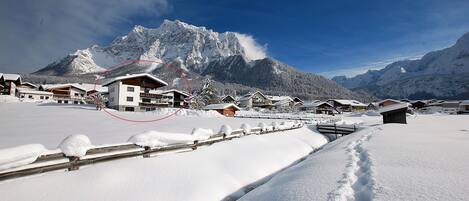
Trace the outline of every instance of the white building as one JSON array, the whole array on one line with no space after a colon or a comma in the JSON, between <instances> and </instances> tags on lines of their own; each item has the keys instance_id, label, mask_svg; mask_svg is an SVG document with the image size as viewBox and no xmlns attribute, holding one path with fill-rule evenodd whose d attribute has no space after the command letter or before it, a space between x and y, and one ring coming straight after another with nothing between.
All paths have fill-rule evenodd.
<instances>
[{"instance_id":1,"label":"white building","mask_svg":"<svg viewBox=\"0 0 469 201\"><path fill-rule=\"evenodd\" d=\"M38 88L43 91L52 92L53 94L53 99L58 102L56 103L71 104L85 104L86 89L76 84L52 84L50 85L42 85Z\"/></svg>"},{"instance_id":2,"label":"white building","mask_svg":"<svg viewBox=\"0 0 469 201\"><path fill-rule=\"evenodd\" d=\"M108 100L108 107L121 111L149 111L153 110L158 107L168 107L169 101L163 99L163 95L160 93L150 93L154 90L161 87L167 86L168 84L152 75L145 73L140 74L136 74L117 77L110 80L104 83L103 86L107 86L109 95Z\"/></svg>"},{"instance_id":3,"label":"white building","mask_svg":"<svg viewBox=\"0 0 469 201\"><path fill-rule=\"evenodd\" d=\"M17 86L21 85L21 76L17 74L0 74L0 94L5 95L12 95L12 96L16 95L16 90Z\"/></svg>"},{"instance_id":4,"label":"white building","mask_svg":"<svg viewBox=\"0 0 469 201\"><path fill-rule=\"evenodd\" d=\"M27 100L53 100L53 93L51 92L43 91L39 91L34 89L26 88L17 88L17 95L20 99Z\"/></svg>"},{"instance_id":5,"label":"white building","mask_svg":"<svg viewBox=\"0 0 469 201\"><path fill-rule=\"evenodd\" d=\"M459 113L469 113L469 100L466 100L462 101L459 105Z\"/></svg>"}]
</instances>

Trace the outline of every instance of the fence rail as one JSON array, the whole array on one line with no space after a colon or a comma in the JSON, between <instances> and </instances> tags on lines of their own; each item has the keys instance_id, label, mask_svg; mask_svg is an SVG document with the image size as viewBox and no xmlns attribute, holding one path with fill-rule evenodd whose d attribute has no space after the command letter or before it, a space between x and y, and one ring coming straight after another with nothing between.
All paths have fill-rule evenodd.
<instances>
[{"instance_id":1,"label":"fence rail","mask_svg":"<svg viewBox=\"0 0 469 201\"><path fill-rule=\"evenodd\" d=\"M249 118L268 119L279 119L292 120L311 121L317 121L325 123L334 123L341 120L341 118L340 117L330 116L318 116L298 115L285 115L265 114L258 114L254 115L236 115L233 117L242 118Z\"/></svg>"},{"instance_id":2,"label":"fence rail","mask_svg":"<svg viewBox=\"0 0 469 201\"><path fill-rule=\"evenodd\" d=\"M250 129L250 132L246 133L241 129L234 130L228 135L222 133L218 133L212 136L208 139L185 144L176 144L160 147L154 147L141 146L129 143L96 147L88 150L85 156L80 158L76 157L68 157L61 152L53 153L40 156L33 163L26 165L1 171L0 172L0 181L10 179L37 174L53 171L62 170L66 170L70 171L77 170L82 166L94 164L102 162L127 158L142 156L145 158L150 157L154 154L175 151L177 152L195 150L201 146L205 146L220 142L255 134L260 135L279 132L301 128L304 124L295 124L288 128L284 128L273 130L264 130L261 128L257 127Z\"/></svg>"},{"instance_id":3,"label":"fence rail","mask_svg":"<svg viewBox=\"0 0 469 201\"><path fill-rule=\"evenodd\" d=\"M353 125L338 125L334 123L335 124L320 124L316 125L318 131L323 134L331 134L336 135L336 139L339 135L341 136L350 134L356 131L358 128L355 124Z\"/></svg>"}]
</instances>

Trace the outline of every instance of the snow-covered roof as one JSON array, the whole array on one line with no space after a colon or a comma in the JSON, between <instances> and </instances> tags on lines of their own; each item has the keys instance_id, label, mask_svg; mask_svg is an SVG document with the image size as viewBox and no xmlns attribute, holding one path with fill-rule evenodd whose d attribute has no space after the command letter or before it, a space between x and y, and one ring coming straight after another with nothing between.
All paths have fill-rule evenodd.
<instances>
[{"instance_id":1,"label":"snow-covered roof","mask_svg":"<svg viewBox=\"0 0 469 201\"><path fill-rule=\"evenodd\" d=\"M238 110L240 110L240 108L234 104L232 103L222 103L220 104L214 104L208 105L203 108L206 110L211 110L224 109L229 107L233 107L237 109Z\"/></svg>"},{"instance_id":2,"label":"snow-covered roof","mask_svg":"<svg viewBox=\"0 0 469 201\"><path fill-rule=\"evenodd\" d=\"M264 94L259 91L254 91L256 92L250 92L242 96L239 100L245 100L250 99L253 95L257 93L261 95L262 97L267 98Z\"/></svg>"},{"instance_id":3,"label":"snow-covered roof","mask_svg":"<svg viewBox=\"0 0 469 201\"><path fill-rule=\"evenodd\" d=\"M408 107L408 103L398 103L400 104L395 104L383 107L378 111L381 113L383 113L395 110L406 108Z\"/></svg>"},{"instance_id":4,"label":"snow-covered roof","mask_svg":"<svg viewBox=\"0 0 469 201\"><path fill-rule=\"evenodd\" d=\"M117 81L134 78L141 77L147 77L155 81L160 83L165 86L166 86L169 84L164 81L150 74L146 73L141 73L139 74L134 74L123 76L116 77L104 83L103 86L106 86Z\"/></svg>"},{"instance_id":5,"label":"snow-covered roof","mask_svg":"<svg viewBox=\"0 0 469 201\"><path fill-rule=\"evenodd\" d=\"M49 84L41 85L41 88L45 90L60 88L67 87L73 87L81 90L86 92L87 91L86 88L83 87L78 84L74 83L68 83L66 84Z\"/></svg>"},{"instance_id":6,"label":"snow-covered roof","mask_svg":"<svg viewBox=\"0 0 469 201\"><path fill-rule=\"evenodd\" d=\"M396 102L397 103L401 103L401 101L393 99L384 99L386 100L379 101L378 104L381 104L387 101Z\"/></svg>"},{"instance_id":7,"label":"snow-covered roof","mask_svg":"<svg viewBox=\"0 0 469 201\"><path fill-rule=\"evenodd\" d=\"M160 92L163 94L172 92L176 92L189 97L191 95L189 93L175 89L169 89L171 90L167 90Z\"/></svg>"},{"instance_id":8,"label":"snow-covered roof","mask_svg":"<svg viewBox=\"0 0 469 201\"><path fill-rule=\"evenodd\" d=\"M22 82L21 85L30 85L36 88L39 87L37 85L29 82Z\"/></svg>"},{"instance_id":9,"label":"snow-covered roof","mask_svg":"<svg viewBox=\"0 0 469 201\"><path fill-rule=\"evenodd\" d=\"M462 101L461 101L460 105L469 105L469 100L464 100Z\"/></svg>"},{"instance_id":10,"label":"snow-covered roof","mask_svg":"<svg viewBox=\"0 0 469 201\"><path fill-rule=\"evenodd\" d=\"M229 97L234 100L238 100L236 98L230 95L227 95L223 97L222 100L223 100Z\"/></svg>"},{"instance_id":11,"label":"snow-covered roof","mask_svg":"<svg viewBox=\"0 0 469 201\"><path fill-rule=\"evenodd\" d=\"M267 95L266 97L271 100L274 101L294 101L292 100L294 99L289 96L273 96Z\"/></svg>"},{"instance_id":12,"label":"snow-covered roof","mask_svg":"<svg viewBox=\"0 0 469 201\"><path fill-rule=\"evenodd\" d=\"M339 99L335 99L333 100L343 105L359 106L368 106L366 105L365 104L355 100Z\"/></svg>"},{"instance_id":13,"label":"snow-covered roof","mask_svg":"<svg viewBox=\"0 0 469 201\"><path fill-rule=\"evenodd\" d=\"M315 107L319 106L323 104L326 104L330 106L330 107L334 107L332 105L326 102L316 101L312 101L314 102L306 102L300 107Z\"/></svg>"},{"instance_id":14,"label":"snow-covered roof","mask_svg":"<svg viewBox=\"0 0 469 201\"><path fill-rule=\"evenodd\" d=\"M52 92L41 91L32 89L24 88L17 88L18 92L21 93L36 94L50 95L54 95L53 94Z\"/></svg>"},{"instance_id":15,"label":"snow-covered roof","mask_svg":"<svg viewBox=\"0 0 469 201\"><path fill-rule=\"evenodd\" d=\"M2 74L1 77L4 77L2 78L6 81L15 81L19 79L21 82L21 76L17 74Z\"/></svg>"}]
</instances>

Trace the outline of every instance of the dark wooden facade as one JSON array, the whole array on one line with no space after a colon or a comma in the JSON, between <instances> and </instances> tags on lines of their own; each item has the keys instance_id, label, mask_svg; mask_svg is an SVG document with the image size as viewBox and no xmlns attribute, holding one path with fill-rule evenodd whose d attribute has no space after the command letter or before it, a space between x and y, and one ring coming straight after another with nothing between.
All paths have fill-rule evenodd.
<instances>
[{"instance_id":1,"label":"dark wooden facade","mask_svg":"<svg viewBox=\"0 0 469 201\"><path fill-rule=\"evenodd\" d=\"M384 112L380 112L383 117L383 124L392 123L396 123L407 124L406 119L406 118L407 106L406 108L402 108L394 110Z\"/></svg>"}]
</instances>

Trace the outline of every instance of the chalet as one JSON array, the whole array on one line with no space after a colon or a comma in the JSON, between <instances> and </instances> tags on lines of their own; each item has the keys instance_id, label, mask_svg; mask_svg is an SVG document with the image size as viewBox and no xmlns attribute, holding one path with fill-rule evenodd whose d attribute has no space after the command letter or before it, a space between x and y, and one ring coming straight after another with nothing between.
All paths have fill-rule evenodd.
<instances>
[{"instance_id":1,"label":"chalet","mask_svg":"<svg viewBox=\"0 0 469 201\"><path fill-rule=\"evenodd\" d=\"M466 100L462 101L459 105L459 109L458 113L469 113L469 100Z\"/></svg>"},{"instance_id":2,"label":"chalet","mask_svg":"<svg viewBox=\"0 0 469 201\"><path fill-rule=\"evenodd\" d=\"M262 108L271 108L272 106L272 101L265 96L265 95L258 91L255 92L246 94L239 99L239 105L242 107L251 108L255 107Z\"/></svg>"},{"instance_id":3,"label":"chalet","mask_svg":"<svg viewBox=\"0 0 469 201\"><path fill-rule=\"evenodd\" d=\"M224 103L232 103L236 104L237 102L236 98L232 97L234 96L228 95L226 96L225 96L220 100Z\"/></svg>"},{"instance_id":4,"label":"chalet","mask_svg":"<svg viewBox=\"0 0 469 201\"><path fill-rule=\"evenodd\" d=\"M425 101L417 100L419 101L414 101L410 102L412 108L417 109L421 109L427 106L427 102Z\"/></svg>"},{"instance_id":5,"label":"chalet","mask_svg":"<svg viewBox=\"0 0 469 201\"><path fill-rule=\"evenodd\" d=\"M52 101L53 99L53 94L52 92L42 91L37 90L28 88L20 87L21 88L17 88L17 96L21 99L26 100L24 99L35 100L48 100Z\"/></svg>"},{"instance_id":6,"label":"chalet","mask_svg":"<svg viewBox=\"0 0 469 201\"><path fill-rule=\"evenodd\" d=\"M292 109L295 105L294 99L289 96L265 96L271 101L272 105L272 108L279 109Z\"/></svg>"},{"instance_id":7,"label":"chalet","mask_svg":"<svg viewBox=\"0 0 469 201\"><path fill-rule=\"evenodd\" d=\"M85 103L85 101L86 89L76 84L54 84L50 85L42 85L38 88L42 91L45 91L53 93L53 99L58 102L56 103L71 104L81 104Z\"/></svg>"},{"instance_id":8,"label":"chalet","mask_svg":"<svg viewBox=\"0 0 469 201\"><path fill-rule=\"evenodd\" d=\"M110 80L103 84L103 86L107 86L109 94L108 103L109 107L121 111L150 111L155 109L158 107L168 107L169 103L168 101L163 100L163 95L160 93L152 93L149 91L153 91L161 87L167 86L168 84L162 80L152 75L145 73L140 74L135 74L117 77Z\"/></svg>"},{"instance_id":9,"label":"chalet","mask_svg":"<svg viewBox=\"0 0 469 201\"><path fill-rule=\"evenodd\" d=\"M221 104L214 104L208 105L203 109L206 110L214 110L225 116L227 116L231 117L235 115L236 111L239 111L240 109L239 107L232 103L223 103Z\"/></svg>"},{"instance_id":10,"label":"chalet","mask_svg":"<svg viewBox=\"0 0 469 201\"><path fill-rule=\"evenodd\" d=\"M454 114L458 113L458 112L460 105L460 101L444 101L442 104L442 106L443 112L450 113L450 114Z\"/></svg>"},{"instance_id":11,"label":"chalet","mask_svg":"<svg viewBox=\"0 0 469 201\"><path fill-rule=\"evenodd\" d=\"M3 87L0 87L1 89L0 94L5 95L12 95L12 96L16 95L16 90L17 86L21 85L21 76L17 74L0 74L0 85Z\"/></svg>"},{"instance_id":12,"label":"chalet","mask_svg":"<svg viewBox=\"0 0 469 201\"><path fill-rule=\"evenodd\" d=\"M175 89L170 89L172 90L167 90L162 92L161 94L163 95L163 100L164 98L168 99L168 106L170 107L174 107L178 108L183 107L188 107L187 101L184 101L191 96L190 95L190 94L186 92L177 90Z\"/></svg>"},{"instance_id":13,"label":"chalet","mask_svg":"<svg viewBox=\"0 0 469 201\"><path fill-rule=\"evenodd\" d=\"M391 123L397 123L406 124L406 113L408 108L408 104L406 103L402 103L398 104L393 104L388 106L382 107L379 111L380 113L383 117L383 122L384 124Z\"/></svg>"},{"instance_id":14,"label":"chalet","mask_svg":"<svg viewBox=\"0 0 469 201\"><path fill-rule=\"evenodd\" d=\"M381 107L389 106L390 105L402 103L402 102L397 100L391 99L387 99L383 100L379 102L378 101L378 106Z\"/></svg>"},{"instance_id":15,"label":"chalet","mask_svg":"<svg viewBox=\"0 0 469 201\"><path fill-rule=\"evenodd\" d=\"M312 101L310 102L306 102L301 106L299 108L300 111L304 111L313 113L318 114L326 114L333 115L335 111L334 107L330 104L326 102L318 101Z\"/></svg>"},{"instance_id":16,"label":"chalet","mask_svg":"<svg viewBox=\"0 0 469 201\"><path fill-rule=\"evenodd\" d=\"M357 112L366 110L367 105L358 101L354 100L335 99L331 99L327 101L330 104L339 111L346 112Z\"/></svg>"}]
</instances>

